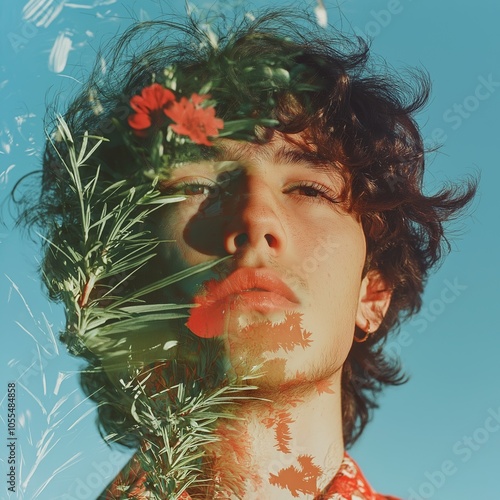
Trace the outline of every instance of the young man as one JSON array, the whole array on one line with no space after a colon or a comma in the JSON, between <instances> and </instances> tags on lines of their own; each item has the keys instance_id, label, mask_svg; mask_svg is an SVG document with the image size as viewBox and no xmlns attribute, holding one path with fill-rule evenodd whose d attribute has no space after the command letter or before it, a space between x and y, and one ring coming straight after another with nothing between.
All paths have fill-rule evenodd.
<instances>
[{"instance_id":1,"label":"young man","mask_svg":"<svg viewBox=\"0 0 500 500\"><path fill-rule=\"evenodd\" d=\"M397 362L384 354L383 345L389 331L420 308L423 283L440 256L444 239L443 222L467 204L475 189L444 190L434 196L423 195L424 144L412 116L424 103L429 89L425 77L416 81L414 95L409 84L376 72L368 63L368 47L339 38L328 40L278 15L269 15L219 37L217 46L199 27L183 28L171 23L149 23L130 30L119 42L106 78L94 79L65 115L72 131L106 136L109 140L89 162L103 169L99 183L135 178L138 168L146 176L158 175L157 191L183 201L166 205L148 218L149 228L159 239L155 260L141 270L141 284L223 258L216 266L150 294L149 302L191 304L190 315L176 325L176 343L199 339L198 354L214 342L223 350L223 375L239 378L258 372L255 392L231 408L232 419L218 419L210 430L218 439L205 443L199 465L203 481L180 493L182 498L279 499L299 498L370 499L391 498L375 494L345 450L360 436L382 387L403 382ZM96 370L82 375L85 390L100 404L101 427L126 444L134 443L134 411L125 412L110 367L91 348L85 355ZM167 498L167 493L150 478L153 465L137 456L103 494L103 498ZM74 209L56 157L48 150L45 163L45 211L61 218L65 244L70 244ZM169 395L177 380L166 375L162 364L143 361L144 389ZM84 310L98 294L96 276L88 280L77 304ZM160 334L162 344L171 339L166 333ZM147 45L138 53L137 41Z\"/></svg>"},{"instance_id":2,"label":"young man","mask_svg":"<svg viewBox=\"0 0 500 500\"><path fill-rule=\"evenodd\" d=\"M183 283L175 298L197 303L187 324L193 333L204 337L225 335L231 364L237 372L244 374L261 363L263 376L258 379L259 395L266 401L247 401L236 410L241 422L220 425L218 431L229 438L215 445L213 469L222 484L230 483L236 498L304 498L331 489L329 483L339 469L344 458L341 386L342 367L351 349L355 328L369 336L378 329L390 304L391 288L376 268L365 271L366 245L361 219L340 200L345 181L328 163L314 156L302 135L288 135L275 132L265 145L221 140L213 147L217 152L214 160L181 165L163 187L167 192L189 194L189 202L180 203L166 210L160 222L160 236L177 244L164 246L163 255L169 271L179 270L226 255L233 257L219 271L219 277L209 282L195 295L196 283ZM211 192L229 173L231 179L224 188L224 193L211 197ZM235 476L242 483L233 485Z\"/></svg>"}]
</instances>

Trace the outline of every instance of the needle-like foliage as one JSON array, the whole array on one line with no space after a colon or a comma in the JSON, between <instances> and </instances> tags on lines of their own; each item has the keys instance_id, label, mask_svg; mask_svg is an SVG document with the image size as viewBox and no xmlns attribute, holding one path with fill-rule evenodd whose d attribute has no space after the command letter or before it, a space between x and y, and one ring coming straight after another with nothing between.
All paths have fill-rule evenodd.
<instances>
[{"instance_id":1,"label":"needle-like foliage","mask_svg":"<svg viewBox=\"0 0 500 500\"><path fill-rule=\"evenodd\" d=\"M180 338L177 329L171 326L172 320L187 318L192 304L154 304L145 300L151 293L211 268L222 259L201 264L159 279L121 294L115 293L119 286L142 268L153 257L160 240L144 229L145 222L152 212L167 204L185 200L185 195L162 195L156 187L157 179L136 187L126 180L107 185L99 181L100 169L96 167L94 176L84 175L88 160L106 139L85 134L81 141L79 151L69 128L63 118L59 118L56 136L58 143L49 138L67 172L70 189L77 203L79 218L74 227L79 233L77 246L67 244L62 233L53 230L53 239L47 240L48 250L57 264L48 283L52 295L60 297L65 307L67 327L62 337L72 353L93 359L96 366L103 367L121 392L112 404L118 405L134 419L130 430L142 444L137 459L145 476L144 484L152 498L177 500L190 486L205 482L202 475L205 446L217 440L213 430L219 418L234 418L230 409L254 387L247 382L255 373L239 380L230 376L220 340L203 341L196 338ZM143 350L157 352L153 364L142 358L135 342L140 334L143 338ZM161 331L162 345L157 346L157 331ZM118 440L116 436L108 435L108 441ZM129 495L124 485L124 496Z\"/></svg>"}]
</instances>

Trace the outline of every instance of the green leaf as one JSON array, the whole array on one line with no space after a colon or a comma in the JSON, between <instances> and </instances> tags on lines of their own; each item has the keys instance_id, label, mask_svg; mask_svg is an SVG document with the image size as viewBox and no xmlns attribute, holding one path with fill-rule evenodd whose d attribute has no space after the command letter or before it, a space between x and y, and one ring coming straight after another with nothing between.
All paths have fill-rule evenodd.
<instances>
[{"instance_id":1,"label":"green leaf","mask_svg":"<svg viewBox=\"0 0 500 500\"><path fill-rule=\"evenodd\" d=\"M194 304L146 304L148 305L129 306L123 307L118 310L123 311L127 313L134 314L141 314L153 312L160 312L168 310L183 309L190 308L194 307Z\"/></svg>"},{"instance_id":2,"label":"green leaf","mask_svg":"<svg viewBox=\"0 0 500 500\"><path fill-rule=\"evenodd\" d=\"M114 303L111 307L116 307L126 302L131 299L135 299L166 287L172 284L207 270L232 257L229 256L197 265L169 276L147 286Z\"/></svg>"}]
</instances>

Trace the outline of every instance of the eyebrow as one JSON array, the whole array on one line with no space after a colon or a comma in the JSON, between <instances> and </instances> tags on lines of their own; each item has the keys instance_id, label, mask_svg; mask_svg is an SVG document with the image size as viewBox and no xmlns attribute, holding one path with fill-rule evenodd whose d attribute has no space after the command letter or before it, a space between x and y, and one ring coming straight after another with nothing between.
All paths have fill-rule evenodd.
<instances>
[{"instance_id":1,"label":"eyebrow","mask_svg":"<svg viewBox=\"0 0 500 500\"><path fill-rule=\"evenodd\" d=\"M273 150L264 149L262 154L266 160L276 164L290 165L299 164L312 170L324 173L329 173L338 171L338 166L333 162L327 160L323 157L312 151L307 151L297 148L293 148L283 145ZM212 160L216 160L223 161L223 160L240 162L248 157L252 155L252 148L253 144L241 144L237 146L218 145L213 147L212 152Z\"/></svg>"},{"instance_id":2,"label":"eyebrow","mask_svg":"<svg viewBox=\"0 0 500 500\"><path fill-rule=\"evenodd\" d=\"M289 148L282 146L275 151L273 153L272 159L274 163L278 163L287 165L292 164L300 164L313 170L324 172L330 172L336 170L334 163L327 162L325 159L314 152L309 151L305 151L301 149Z\"/></svg>"}]
</instances>

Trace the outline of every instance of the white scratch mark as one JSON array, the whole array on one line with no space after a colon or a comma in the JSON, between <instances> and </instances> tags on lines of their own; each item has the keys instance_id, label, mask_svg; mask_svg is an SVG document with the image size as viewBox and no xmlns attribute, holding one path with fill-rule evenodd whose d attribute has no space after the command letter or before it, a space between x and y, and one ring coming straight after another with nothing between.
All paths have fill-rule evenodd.
<instances>
[{"instance_id":1,"label":"white scratch mark","mask_svg":"<svg viewBox=\"0 0 500 500\"><path fill-rule=\"evenodd\" d=\"M23 123L24 123L30 118L34 118L37 116L33 113L28 113L28 114L16 116L15 119L18 129L19 131L21 127Z\"/></svg>"},{"instance_id":2,"label":"white scratch mark","mask_svg":"<svg viewBox=\"0 0 500 500\"><path fill-rule=\"evenodd\" d=\"M87 396L83 399L77 404L68 412L66 414L61 420L65 419L66 417L82 404L86 401L91 399L92 396L97 393L99 389L98 389L91 394ZM76 390L72 392L72 394L76 392ZM91 409L95 411L95 407Z\"/></svg>"},{"instance_id":3,"label":"white scratch mark","mask_svg":"<svg viewBox=\"0 0 500 500\"><path fill-rule=\"evenodd\" d=\"M37 350L40 368L40 372L42 376L42 379L43 393L45 397L47 394L47 389L46 378L45 373L43 369L42 356L41 356L39 344L36 345Z\"/></svg>"},{"instance_id":4,"label":"white scratch mark","mask_svg":"<svg viewBox=\"0 0 500 500\"><path fill-rule=\"evenodd\" d=\"M178 343L179 342L175 340L173 341L169 341L164 344L163 349L163 350L167 351L171 349L177 345Z\"/></svg>"},{"instance_id":5,"label":"white scratch mark","mask_svg":"<svg viewBox=\"0 0 500 500\"><path fill-rule=\"evenodd\" d=\"M26 155L29 156L34 156L38 154L38 150L37 152L36 148L26 148L25 151Z\"/></svg>"},{"instance_id":6,"label":"white scratch mark","mask_svg":"<svg viewBox=\"0 0 500 500\"><path fill-rule=\"evenodd\" d=\"M78 43L74 44L72 48L74 49L79 48L86 47L88 43L86 40L84 40Z\"/></svg>"},{"instance_id":7,"label":"white scratch mark","mask_svg":"<svg viewBox=\"0 0 500 500\"><path fill-rule=\"evenodd\" d=\"M47 329L50 334L50 340L54 348L54 350L55 354L59 355L59 351L56 339L55 338L53 331L53 324L49 323L47 318L43 312L42 311L42 316L44 319L45 325Z\"/></svg>"},{"instance_id":8,"label":"white scratch mark","mask_svg":"<svg viewBox=\"0 0 500 500\"><path fill-rule=\"evenodd\" d=\"M104 109L97 95L96 91L92 88L89 92L89 101L91 105L93 113L97 116L103 113Z\"/></svg>"},{"instance_id":9,"label":"white scratch mark","mask_svg":"<svg viewBox=\"0 0 500 500\"><path fill-rule=\"evenodd\" d=\"M21 454L20 469L19 480L22 481L24 468L25 461L22 447L21 445L20 450Z\"/></svg>"},{"instance_id":10,"label":"white scratch mark","mask_svg":"<svg viewBox=\"0 0 500 500\"><path fill-rule=\"evenodd\" d=\"M47 418L48 422L50 422L54 417L54 420L57 416L57 412L62 405L76 392L76 389L69 394L65 396L64 396L55 404ZM60 424L64 417L54 422L53 421L52 425L55 426Z\"/></svg>"},{"instance_id":11,"label":"white scratch mark","mask_svg":"<svg viewBox=\"0 0 500 500\"><path fill-rule=\"evenodd\" d=\"M22 380L26 374L27 373L35 366L36 362L36 360L35 360L21 373L17 379L17 381ZM24 367L20 367L20 369L22 368Z\"/></svg>"},{"instance_id":12,"label":"white scratch mark","mask_svg":"<svg viewBox=\"0 0 500 500\"><path fill-rule=\"evenodd\" d=\"M64 5L69 8L82 9L91 9L94 7L90 5L74 4L68 3Z\"/></svg>"},{"instance_id":13,"label":"white scratch mark","mask_svg":"<svg viewBox=\"0 0 500 500\"><path fill-rule=\"evenodd\" d=\"M18 132L22 135L23 135L22 127L24 123L26 123L29 119L36 118L36 115L33 113L28 113L28 114L16 116L14 117L17 127ZM34 141L31 137L31 143L35 142Z\"/></svg>"},{"instance_id":14,"label":"white scratch mark","mask_svg":"<svg viewBox=\"0 0 500 500\"><path fill-rule=\"evenodd\" d=\"M193 14L198 12L198 10L197 6L193 4L188 1L185 2L185 7L187 16L192 16Z\"/></svg>"},{"instance_id":15,"label":"white scratch mark","mask_svg":"<svg viewBox=\"0 0 500 500\"><path fill-rule=\"evenodd\" d=\"M20 291L18 286L15 283L9 276L5 274L6 278L11 282L12 287L18 294L22 300L30 316L30 317L34 319L34 316L26 301L24 297Z\"/></svg>"},{"instance_id":16,"label":"white scratch mark","mask_svg":"<svg viewBox=\"0 0 500 500\"><path fill-rule=\"evenodd\" d=\"M38 27L44 27L46 28L53 22L63 9L66 0L59 0L55 2L52 0L30 0L27 5L23 9L23 19L34 24Z\"/></svg>"},{"instance_id":17,"label":"white scratch mark","mask_svg":"<svg viewBox=\"0 0 500 500\"><path fill-rule=\"evenodd\" d=\"M26 329L23 325L16 321L15 323L26 333L34 340L37 345L38 345L38 341L33 334Z\"/></svg>"},{"instance_id":18,"label":"white scratch mark","mask_svg":"<svg viewBox=\"0 0 500 500\"><path fill-rule=\"evenodd\" d=\"M328 20L327 13L323 0L317 0L317 5L314 9L314 12L316 16L316 20L319 26L326 28L328 24Z\"/></svg>"},{"instance_id":19,"label":"white scratch mark","mask_svg":"<svg viewBox=\"0 0 500 500\"><path fill-rule=\"evenodd\" d=\"M28 425L28 423L31 419L31 412L29 409L24 412L22 412L19 418L19 425L22 429L23 428Z\"/></svg>"},{"instance_id":20,"label":"white scratch mark","mask_svg":"<svg viewBox=\"0 0 500 500\"><path fill-rule=\"evenodd\" d=\"M203 23L205 24L200 24L200 29L204 31L204 32L207 37L211 47L215 49L219 48L218 47L218 38L216 34L212 29L210 25L211 24Z\"/></svg>"},{"instance_id":21,"label":"white scratch mark","mask_svg":"<svg viewBox=\"0 0 500 500\"><path fill-rule=\"evenodd\" d=\"M39 398L38 398L23 384L19 381L18 380L19 385L38 403L44 415L47 415L47 412L45 408L41 402Z\"/></svg>"},{"instance_id":22,"label":"white scratch mark","mask_svg":"<svg viewBox=\"0 0 500 500\"><path fill-rule=\"evenodd\" d=\"M65 6L68 7L72 8L91 9L97 7L109 5L113 4L117 2L117 0L94 0L92 4L91 5L87 4L85 4L65 3Z\"/></svg>"},{"instance_id":23,"label":"white scratch mark","mask_svg":"<svg viewBox=\"0 0 500 500\"><path fill-rule=\"evenodd\" d=\"M68 430L70 430L86 417L90 414L96 411L97 407L93 407L91 408L77 419L69 428L68 426Z\"/></svg>"},{"instance_id":24,"label":"white scratch mark","mask_svg":"<svg viewBox=\"0 0 500 500\"><path fill-rule=\"evenodd\" d=\"M12 164L4 171L0 173L0 184L7 183L8 183L8 174L15 166L15 164Z\"/></svg>"},{"instance_id":25,"label":"white scratch mark","mask_svg":"<svg viewBox=\"0 0 500 500\"><path fill-rule=\"evenodd\" d=\"M27 428L28 432L28 435L26 439L27 439L28 443L32 446L34 445L34 440L32 434L31 427L29 427ZM31 420L31 413L29 413L29 417Z\"/></svg>"},{"instance_id":26,"label":"white scratch mark","mask_svg":"<svg viewBox=\"0 0 500 500\"><path fill-rule=\"evenodd\" d=\"M104 19L112 13L111 9L109 9L103 14L102 14L99 12L96 13L96 17L99 19ZM114 17L108 18L108 20L116 21L120 22L120 18L116 16L112 16Z\"/></svg>"},{"instance_id":27,"label":"white scratch mark","mask_svg":"<svg viewBox=\"0 0 500 500\"><path fill-rule=\"evenodd\" d=\"M69 374L65 374L61 372L59 372L58 375L53 393L55 394L53 395L58 395L61 385L64 380L69 377Z\"/></svg>"},{"instance_id":28,"label":"white scratch mark","mask_svg":"<svg viewBox=\"0 0 500 500\"><path fill-rule=\"evenodd\" d=\"M38 488L34 494L33 499L37 498L56 475L70 467L82 454L81 452L78 452L69 459L62 465L56 469L48 479Z\"/></svg>"},{"instance_id":29,"label":"white scratch mark","mask_svg":"<svg viewBox=\"0 0 500 500\"><path fill-rule=\"evenodd\" d=\"M20 291L19 287L16 284L9 276L5 274L5 276L10 282L12 286L9 292L9 302L10 300L11 290L14 289L17 293L23 302L26 309L29 315L34 322L40 332L42 332L45 336L46 332L41 327L40 323L34 316L26 300ZM22 325L18 322L15 323L32 338L44 351L46 355L50 358L53 354L46 349L45 346L40 345L37 339ZM49 327L49 331L51 335L51 341L55 348L55 350L58 354L57 344L56 344L52 330ZM45 320L47 327L48 325L46 318Z\"/></svg>"},{"instance_id":30,"label":"white scratch mark","mask_svg":"<svg viewBox=\"0 0 500 500\"><path fill-rule=\"evenodd\" d=\"M15 323L26 333L34 340L37 346L40 345L40 344L33 334L26 329L23 325L16 321ZM48 356L51 356L51 354L46 350L44 346L41 346L42 348Z\"/></svg>"},{"instance_id":31,"label":"white scratch mark","mask_svg":"<svg viewBox=\"0 0 500 500\"><path fill-rule=\"evenodd\" d=\"M106 61L102 56L100 60L101 71L103 75L105 74L107 70L107 66Z\"/></svg>"},{"instance_id":32,"label":"white scratch mark","mask_svg":"<svg viewBox=\"0 0 500 500\"><path fill-rule=\"evenodd\" d=\"M57 73L61 73L64 69L66 65L69 53L72 48L72 41L70 37L71 33L67 31L63 31L65 32L60 32L58 36L55 41L50 53L48 66L50 71Z\"/></svg>"},{"instance_id":33,"label":"white scratch mark","mask_svg":"<svg viewBox=\"0 0 500 500\"><path fill-rule=\"evenodd\" d=\"M2 148L5 153L5 154L9 154L11 151L11 145L12 147L14 141L13 136L9 129L5 128L1 133L0 131L0 136L1 136L5 135L7 140L6 141L2 140L1 144Z\"/></svg>"},{"instance_id":34,"label":"white scratch mark","mask_svg":"<svg viewBox=\"0 0 500 500\"><path fill-rule=\"evenodd\" d=\"M71 76L67 75L59 75L59 76L71 79L80 84L84 84L82 82ZM60 142L62 139L61 137L56 134L54 137L56 142ZM60 138L57 138L58 137Z\"/></svg>"},{"instance_id":35,"label":"white scratch mark","mask_svg":"<svg viewBox=\"0 0 500 500\"><path fill-rule=\"evenodd\" d=\"M28 475L22 484L23 488L26 488L31 478L40 464L43 460L57 444L61 439L57 439L55 443L49 448L49 446L54 436L53 431L51 436L48 438L47 442L43 443L44 439L48 432L48 431L44 433L42 438L37 445L38 446L36 456L35 462Z\"/></svg>"},{"instance_id":36,"label":"white scratch mark","mask_svg":"<svg viewBox=\"0 0 500 500\"><path fill-rule=\"evenodd\" d=\"M57 437L57 431L62 419L55 421L60 409L77 390L75 389L73 392L58 400L58 402L54 405L47 418L47 422L49 426L42 434L40 439L36 444L36 459L26 479L21 479L21 486L25 489L40 465L49 454L55 447L61 439ZM68 467L74 464L76 459L82 454L78 452L56 469L46 481L42 484L31 498L37 498L55 476ZM19 478L23 478L23 474L20 474ZM66 414L72 413L71 411Z\"/></svg>"},{"instance_id":37,"label":"white scratch mark","mask_svg":"<svg viewBox=\"0 0 500 500\"><path fill-rule=\"evenodd\" d=\"M4 81L0 82L0 89L2 89L8 84L9 80L2 80Z\"/></svg>"}]
</instances>

